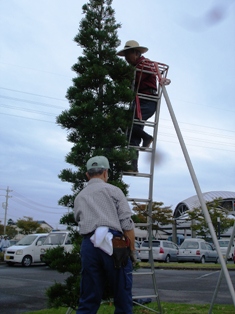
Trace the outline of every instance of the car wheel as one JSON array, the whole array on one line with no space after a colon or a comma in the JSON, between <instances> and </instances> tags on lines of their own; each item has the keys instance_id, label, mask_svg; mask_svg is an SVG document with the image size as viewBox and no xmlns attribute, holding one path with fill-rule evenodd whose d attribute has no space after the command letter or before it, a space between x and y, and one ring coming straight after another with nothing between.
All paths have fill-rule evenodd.
<instances>
[{"instance_id":1,"label":"car wheel","mask_svg":"<svg viewBox=\"0 0 235 314\"><path fill-rule=\"evenodd\" d=\"M168 263L170 262L170 256L168 254L165 259L165 262Z\"/></svg>"},{"instance_id":2,"label":"car wheel","mask_svg":"<svg viewBox=\"0 0 235 314\"><path fill-rule=\"evenodd\" d=\"M216 265L218 263L218 259L220 258L216 258L215 263Z\"/></svg>"},{"instance_id":3,"label":"car wheel","mask_svg":"<svg viewBox=\"0 0 235 314\"><path fill-rule=\"evenodd\" d=\"M205 258L206 257L202 256L200 261L203 265L205 262Z\"/></svg>"},{"instance_id":4,"label":"car wheel","mask_svg":"<svg viewBox=\"0 0 235 314\"><path fill-rule=\"evenodd\" d=\"M23 258L22 263L22 264L24 267L28 267L32 264L32 260L31 256L27 255Z\"/></svg>"}]
</instances>

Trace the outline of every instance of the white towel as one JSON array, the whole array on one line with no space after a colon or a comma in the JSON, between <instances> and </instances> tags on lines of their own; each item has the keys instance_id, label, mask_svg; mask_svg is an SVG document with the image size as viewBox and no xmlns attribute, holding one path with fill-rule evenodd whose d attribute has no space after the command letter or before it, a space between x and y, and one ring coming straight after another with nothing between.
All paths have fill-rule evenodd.
<instances>
[{"instance_id":1,"label":"white towel","mask_svg":"<svg viewBox=\"0 0 235 314\"><path fill-rule=\"evenodd\" d=\"M94 245L94 246L99 248L109 255L111 256L113 253L113 248L112 241L113 235L110 231L109 233L109 228L104 226L101 226L97 228L94 234L90 239Z\"/></svg>"}]
</instances>

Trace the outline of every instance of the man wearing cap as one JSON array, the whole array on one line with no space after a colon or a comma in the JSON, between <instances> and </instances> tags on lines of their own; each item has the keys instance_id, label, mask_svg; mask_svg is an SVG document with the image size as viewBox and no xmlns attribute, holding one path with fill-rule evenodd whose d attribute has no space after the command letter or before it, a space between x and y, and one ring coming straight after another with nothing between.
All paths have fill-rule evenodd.
<instances>
[{"instance_id":1,"label":"man wearing cap","mask_svg":"<svg viewBox=\"0 0 235 314\"><path fill-rule=\"evenodd\" d=\"M125 196L121 190L117 187L107 183L108 179L109 162L107 158L103 156L96 156L91 158L87 162L87 177L89 181L87 185L77 196L74 203L74 215L79 227L79 231L83 238L81 250L82 274L79 305L76 314L96 314L99 308L103 294L105 283L108 280L112 292L114 296L115 313L122 314L132 314L132 264L135 238L134 231L134 224L131 218L131 211ZM95 238L98 237L98 230L103 232L106 227L108 232L103 237L108 242L112 238L119 238L129 239L131 254L125 259L125 263L119 268L115 267L114 259L109 250L105 251L104 247L95 245Z\"/></svg>"},{"instance_id":2,"label":"man wearing cap","mask_svg":"<svg viewBox=\"0 0 235 314\"><path fill-rule=\"evenodd\" d=\"M145 64L146 60L150 61L141 55L149 50L147 47L140 46L138 42L133 40L128 40L123 49L116 53L118 56L125 57L126 61L131 65L141 70L145 70ZM148 95L157 95L156 74L147 73L140 71L136 71L135 82L135 92ZM153 140L153 137L144 131L144 125L140 125L134 124L132 130L130 145L139 146L142 140L142 147L147 148L150 146ZM156 108L157 102L150 99L144 99L140 98L140 107L142 116L142 120L146 121L156 112ZM138 172L137 161L136 159L133 163L134 171ZM138 152L137 154L137 160L138 158Z\"/></svg>"}]
</instances>

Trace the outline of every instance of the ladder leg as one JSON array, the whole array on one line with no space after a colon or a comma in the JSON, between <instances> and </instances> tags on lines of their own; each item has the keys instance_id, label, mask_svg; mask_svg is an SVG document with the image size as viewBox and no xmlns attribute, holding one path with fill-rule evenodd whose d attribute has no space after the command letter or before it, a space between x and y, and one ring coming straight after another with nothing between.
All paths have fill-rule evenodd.
<instances>
[{"instance_id":1,"label":"ladder leg","mask_svg":"<svg viewBox=\"0 0 235 314\"><path fill-rule=\"evenodd\" d=\"M221 251L220 248L215 232L212 222L201 191L198 181L191 162L189 155L184 142L180 129L175 116L171 103L166 90L165 86L163 84L162 88L165 99L176 131L186 162L196 191L198 198L200 202L203 213L204 213L205 219L208 225L213 242L216 248L225 277L233 301L235 307L235 293L232 282Z\"/></svg>"}]
</instances>

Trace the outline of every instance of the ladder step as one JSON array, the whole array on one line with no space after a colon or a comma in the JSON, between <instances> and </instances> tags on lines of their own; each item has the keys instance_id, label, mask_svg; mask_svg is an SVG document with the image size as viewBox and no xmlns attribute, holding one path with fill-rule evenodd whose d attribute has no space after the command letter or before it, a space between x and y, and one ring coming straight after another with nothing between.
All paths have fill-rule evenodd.
<instances>
[{"instance_id":1,"label":"ladder step","mask_svg":"<svg viewBox=\"0 0 235 314\"><path fill-rule=\"evenodd\" d=\"M137 202L146 203L150 202L150 199L146 199L136 198L127 198L128 201Z\"/></svg>"},{"instance_id":2,"label":"ladder step","mask_svg":"<svg viewBox=\"0 0 235 314\"><path fill-rule=\"evenodd\" d=\"M129 145L129 148L135 148L135 150L148 152L152 152L154 150L151 148L137 146Z\"/></svg>"},{"instance_id":3,"label":"ladder step","mask_svg":"<svg viewBox=\"0 0 235 314\"><path fill-rule=\"evenodd\" d=\"M155 273L153 272L132 272L132 275L136 276L141 275L152 275Z\"/></svg>"},{"instance_id":4,"label":"ladder step","mask_svg":"<svg viewBox=\"0 0 235 314\"><path fill-rule=\"evenodd\" d=\"M150 178L153 176L150 174L135 172L129 171L131 172L124 172L121 174L128 176L132 176L141 177Z\"/></svg>"},{"instance_id":5,"label":"ladder step","mask_svg":"<svg viewBox=\"0 0 235 314\"><path fill-rule=\"evenodd\" d=\"M150 295L144 295L136 296L132 296L132 299L136 299L149 298L157 298L158 296L158 294L154 294Z\"/></svg>"},{"instance_id":6,"label":"ladder step","mask_svg":"<svg viewBox=\"0 0 235 314\"><path fill-rule=\"evenodd\" d=\"M147 126L152 127L156 126L158 124L155 122L147 121L136 119L134 119L133 122L135 124Z\"/></svg>"},{"instance_id":7,"label":"ladder step","mask_svg":"<svg viewBox=\"0 0 235 314\"><path fill-rule=\"evenodd\" d=\"M145 99L153 101L157 101L156 102L160 99L160 95L156 94L157 95L150 95L139 93L137 93L138 97L141 99Z\"/></svg>"}]
</instances>

